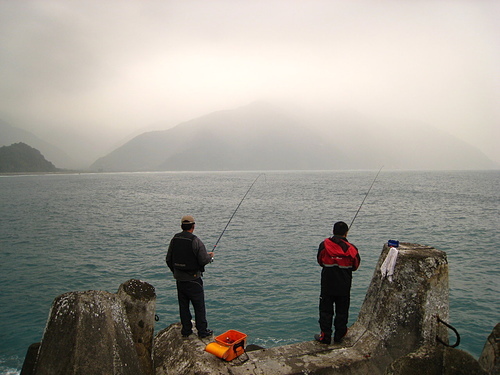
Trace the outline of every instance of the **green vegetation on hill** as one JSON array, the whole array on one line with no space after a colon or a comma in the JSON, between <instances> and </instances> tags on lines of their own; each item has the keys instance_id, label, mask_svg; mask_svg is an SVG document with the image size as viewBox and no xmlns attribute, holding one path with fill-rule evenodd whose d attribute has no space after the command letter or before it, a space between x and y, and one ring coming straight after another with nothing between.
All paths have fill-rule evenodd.
<instances>
[{"instance_id":1,"label":"green vegetation on hill","mask_svg":"<svg viewBox=\"0 0 500 375\"><path fill-rule=\"evenodd\" d=\"M51 162L47 161L41 153L36 149L24 143L20 142L19 143L15 143L9 146L0 147L0 173L32 172L54 172L58 170Z\"/></svg>"}]
</instances>

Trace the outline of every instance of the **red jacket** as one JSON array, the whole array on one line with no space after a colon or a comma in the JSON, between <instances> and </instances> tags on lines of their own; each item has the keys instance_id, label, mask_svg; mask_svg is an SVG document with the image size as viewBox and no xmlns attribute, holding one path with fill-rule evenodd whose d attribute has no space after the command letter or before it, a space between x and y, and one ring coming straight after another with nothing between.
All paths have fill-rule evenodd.
<instances>
[{"instance_id":1,"label":"red jacket","mask_svg":"<svg viewBox=\"0 0 500 375\"><path fill-rule=\"evenodd\" d=\"M318 252L317 259L318 263L323 267L336 267L353 271L357 270L360 264L360 257L357 248L352 244L348 242L344 237L334 236L324 240Z\"/></svg>"}]
</instances>

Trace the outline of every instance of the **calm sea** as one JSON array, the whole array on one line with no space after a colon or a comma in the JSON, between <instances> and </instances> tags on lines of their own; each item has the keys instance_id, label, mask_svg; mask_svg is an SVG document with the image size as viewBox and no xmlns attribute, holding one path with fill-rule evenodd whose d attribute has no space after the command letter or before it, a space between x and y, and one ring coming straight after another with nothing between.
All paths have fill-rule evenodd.
<instances>
[{"instance_id":1,"label":"calm sea","mask_svg":"<svg viewBox=\"0 0 500 375\"><path fill-rule=\"evenodd\" d=\"M18 374L29 344L40 341L52 301L56 296L69 291L100 290L115 292L120 284L132 278L144 280L155 286L157 295L158 330L178 321L175 283L164 262L167 242L179 229L180 217L185 214L194 214L197 224L195 232L211 250L232 214L259 172L168 173L71 174L0 177L0 374ZM319 329L317 324L320 269L315 260L317 245L331 233L332 224L338 220L351 221L378 171L337 171L301 172L267 172L259 178L239 208L216 249L216 260L206 268L205 281L209 326L218 334L234 328L248 335L248 343L269 347L310 340ZM500 318L500 266L498 261L500 212L500 171L434 172L399 172L382 170L352 227L349 238L359 248L362 259L361 268L354 275L350 324L355 321L384 243L390 239L428 245L447 252L450 270L450 320L462 336L461 348L478 358L488 335Z\"/></svg>"}]
</instances>

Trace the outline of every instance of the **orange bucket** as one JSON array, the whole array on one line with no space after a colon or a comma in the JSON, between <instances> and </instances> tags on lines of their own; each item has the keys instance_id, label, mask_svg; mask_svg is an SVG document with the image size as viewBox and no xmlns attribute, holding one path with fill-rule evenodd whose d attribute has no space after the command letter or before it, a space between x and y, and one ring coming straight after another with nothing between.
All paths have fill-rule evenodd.
<instances>
[{"instance_id":1,"label":"orange bucket","mask_svg":"<svg viewBox=\"0 0 500 375\"><path fill-rule=\"evenodd\" d=\"M246 339L247 335L235 330L229 330L215 338L216 342L212 342L206 346L205 351L206 351L218 357L227 361L230 361L237 357L245 352L244 348L246 343Z\"/></svg>"}]
</instances>

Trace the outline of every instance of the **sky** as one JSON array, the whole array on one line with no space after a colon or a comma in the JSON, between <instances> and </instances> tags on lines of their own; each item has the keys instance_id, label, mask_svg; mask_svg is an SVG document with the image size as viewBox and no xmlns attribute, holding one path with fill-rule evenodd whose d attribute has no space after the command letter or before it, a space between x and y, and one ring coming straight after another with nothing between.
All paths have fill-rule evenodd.
<instances>
[{"instance_id":1,"label":"sky","mask_svg":"<svg viewBox=\"0 0 500 375\"><path fill-rule=\"evenodd\" d=\"M91 158L102 156L129 136L150 129L164 129L214 111L236 108L261 100L279 103L321 114L336 110L349 110L380 118L410 120L442 129L479 148L489 158L500 163L500 14L500 2L496 0L371 0L105 0L0 0L0 118L83 155L88 151Z\"/></svg>"}]
</instances>

